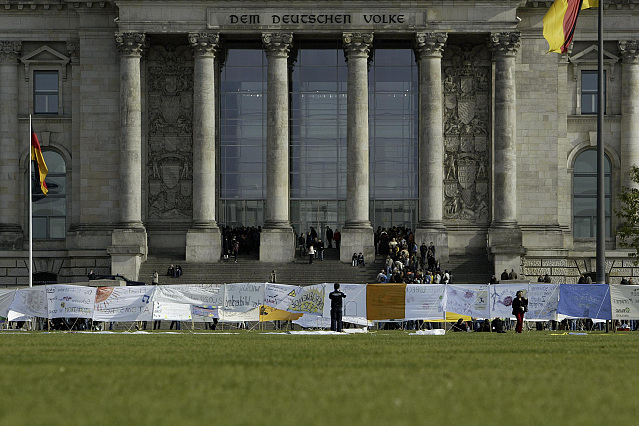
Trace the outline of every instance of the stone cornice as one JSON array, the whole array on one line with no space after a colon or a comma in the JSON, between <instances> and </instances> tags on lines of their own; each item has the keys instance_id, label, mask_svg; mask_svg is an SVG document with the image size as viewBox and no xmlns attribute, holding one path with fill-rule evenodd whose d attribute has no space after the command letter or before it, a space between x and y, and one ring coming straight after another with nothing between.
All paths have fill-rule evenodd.
<instances>
[{"instance_id":1,"label":"stone cornice","mask_svg":"<svg viewBox=\"0 0 639 426\"><path fill-rule=\"evenodd\" d=\"M262 33L262 40L267 56L280 57L288 57L290 50L292 46L293 38L292 33Z\"/></svg>"},{"instance_id":2,"label":"stone cornice","mask_svg":"<svg viewBox=\"0 0 639 426\"><path fill-rule=\"evenodd\" d=\"M17 0L15 1L9 0L0 5L6 10L23 10L27 11L44 10L55 10L59 11L65 8L69 10L75 10L81 8L103 8L114 5L114 0L96 1L85 1L63 0Z\"/></svg>"},{"instance_id":3,"label":"stone cornice","mask_svg":"<svg viewBox=\"0 0 639 426\"><path fill-rule=\"evenodd\" d=\"M373 40L373 33L363 33L355 32L353 33L344 33L343 36L344 51L347 58L352 57L363 57L368 58Z\"/></svg>"},{"instance_id":4,"label":"stone cornice","mask_svg":"<svg viewBox=\"0 0 639 426\"><path fill-rule=\"evenodd\" d=\"M190 33L188 37L190 45L193 48L196 55L205 55L214 56L216 51L219 46L220 38L218 33Z\"/></svg>"},{"instance_id":5,"label":"stone cornice","mask_svg":"<svg viewBox=\"0 0 639 426\"><path fill-rule=\"evenodd\" d=\"M414 42L414 48L417 60L426 57L441 57L447 40L448 34L443 32L429 32L425 33L417 33Z\"/></svg>"},{"instance_id":6,"label":"stone cornice","mask_svg":"<svg viewBox=\"0 0 639 426\"><path fill-rule=\"evenodd\" d=\"M22 42L18 41L0 41L0 63L17 63L22 47Z\"/></svg>"}]
</instances>

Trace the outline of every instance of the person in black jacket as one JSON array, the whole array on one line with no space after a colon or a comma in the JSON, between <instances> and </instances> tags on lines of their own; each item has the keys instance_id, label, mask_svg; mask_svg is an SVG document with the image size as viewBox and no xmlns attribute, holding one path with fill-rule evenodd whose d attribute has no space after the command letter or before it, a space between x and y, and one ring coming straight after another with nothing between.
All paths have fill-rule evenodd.
<instances>
[{"instance_id":1,"label":"person in black jacket","mask_svg":"<svg viewBox=\"0 0 639 426\"><path fill-rule=\"evenodd\" d=\"M518 290L516 296L512 303L512 314L516 316L517 321L516 326L516 333L522 333L523 325L524 315L528 310L528 300L523 295L523 290Z\"/></svg>"},{"instance_id":2,"label":"person in black jacket","mask_svg":"<svg viewBox=\"0 0 639 426\"><path fill-rule=\"evenodd\" d=\"M334 283L334 291L329 294L329 296L331 303L331 331L342 332L343 300L347 296L339 290L340 286L339 283Z\"/></svg>"}]
</instances>

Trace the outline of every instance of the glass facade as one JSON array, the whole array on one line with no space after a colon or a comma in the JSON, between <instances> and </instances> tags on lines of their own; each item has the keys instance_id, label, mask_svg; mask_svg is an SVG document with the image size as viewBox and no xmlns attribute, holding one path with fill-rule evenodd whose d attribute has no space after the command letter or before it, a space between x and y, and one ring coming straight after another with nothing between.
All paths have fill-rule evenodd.
<instances>
[{"instance_id":1,"label":"glass facade","mask_svg":"<svg viewBox=\"0 0 639 426\"><path fill-rule=\"evenodd\" d=\"M291 54L290 94L290 220L297 233L305 232L312 226L323 234L325 227L340 228L345 221L347 151L347 63L340 41L323 42L298 40ZM418 192L417 158L418 140L417 99L418 85L417 67L410 43L390 42L376 44L369 66L369 109L371 221L375 227L397 225L414 226ZM248 225L247 219L260 226L264 218L248 211L248 201L259 201L261 208L266 197L266 101L267 61L262 49L239 49L229 48L221 75L220 104L220 223L233 226Z\"/></svg>"},{"instance_id":2,"label":"glass facade","mask_svg":"<svg viewBox=\"0 0 639 426\"><path fill-rule=\"evenodd\" d=\"M574 167L573 194L573 236L576 238L596 238L597 218L597 151L593 149L589 149L579 154L575 161ZM611 191L611 164L609 159L606 155L605 162L605 215L606 237L609 238L611 234L611 216L612 212Z\"/></svg>"},{"instance_id":3,"label":"glass facade","mask_svg":"<svg viewBox=\"0 0 639 426\"><path fill-rule=\"evenodd\" d=\"M234 226L254 224L261 225L263 221L261 206L266 195L266 123L267 59L260 44L250 49L229 48L220 77L220 98L219 117L220 141L220 193L219 223ZM260 205L259 214L253 211L252 206Z\"/></svg>"},{"instance_id":4,"label":"glass facade","mask_svg":"<svg viewBox=\"0 0 639 426\"><path fill-rule=\"evenodd\" d=\"M51 151L43 151L43 156L48 169L48 173L45 179L48 190L48 196L34 194L33 211L33 239L62 239L66 238L66 167L64 160L57 152ZM37 182L34 169L32 173L32 182Z\"/></svg>"}]
</instances>

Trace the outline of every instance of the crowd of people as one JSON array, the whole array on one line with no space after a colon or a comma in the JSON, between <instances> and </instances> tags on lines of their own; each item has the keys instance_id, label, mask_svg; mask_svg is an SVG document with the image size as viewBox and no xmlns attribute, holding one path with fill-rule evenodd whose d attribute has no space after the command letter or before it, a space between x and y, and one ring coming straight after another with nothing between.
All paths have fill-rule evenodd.
<instances>
[{"instance_id":1,"label":"crowd of people","mask_svg":"<svg viewBox=\"0 0 639 426\"><path fill-rule=\"evenodd\" d=\"M395 226L389 229L378 227L374 238L376 255L386 256L384 267L377 275L377 281L381 283L400 283L417 284L421 283L448 284L452 283L452 274L447 270L442 272L436 256L436 247L432 241L428 246L424 241L418 246L415 240L415 236L411 229L399 226Z\"/></svg>"},{"instance_id":2,"label":"crowd of people","mask_svg":"<svg viewBox=\"0 0 639 426\"><path fill-rule=\"evenodd\" d=\"M233 258L236 263L238 254L249 255L253 252L259 252L260 240L261 226L255 227L234 227L226 226L221 228L222 240L222 251L224 260L225 259Z\"/></svg>"},{"instance_id":3,"label":"crowd of people","mask_svg":"<svg viewBox=\"0 0 639 426\"><path fill-rule=\"evenodd\" d=\"M333 241L337 249L341 240L341 235L337 228L334 232L328 225L325 231L326 239L326 244L322 239L317 232L314 227L310 227L310 230L306 233L301 233L297 240L297 249L298 247L300 257L308 256L309 260L309 264L313 264L313 259L324 260L324 250L327 248L333 248Z\"/></svg>"}]
</instances>

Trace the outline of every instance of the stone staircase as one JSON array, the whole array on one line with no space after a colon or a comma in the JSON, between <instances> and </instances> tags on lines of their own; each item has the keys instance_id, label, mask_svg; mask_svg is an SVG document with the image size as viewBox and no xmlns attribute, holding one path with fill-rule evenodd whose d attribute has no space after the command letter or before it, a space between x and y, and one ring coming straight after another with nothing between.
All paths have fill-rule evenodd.
<instances>
[{"instance_id":1,"label":"stone staircase","mask_svg":"<svg viewBox=\"0 0 639 426\"><path fill-rule=\"evenodd\" d=\"M158 271L160 284L216 284L246 282L268 282L271 270L276 269L277 283L300 285L307 285L328 282L353 283L359 284L376 282L376 275L383 268L384 258L379 256L372 262L367 262L366 267L353 267L339 262L339 254L337 249L325 249L325 261L314 259L313 264L308 264L308 257L300 257L298 252L294 261L290 263L264 263L259 261L257 253L239 255L236 264L232 258L217 263L191 264L182 259L174 258L149 256L148 260L141 266L139 280L150 284L153 271ZM484 255L451 256L449 263L440 265L442 269L452 271L455 284L470 283L488 283L492 274L492 265ZM170 264L182 266L184 273L180 278L166 277L166 271Z\"/></svg>"}]
</instances>

